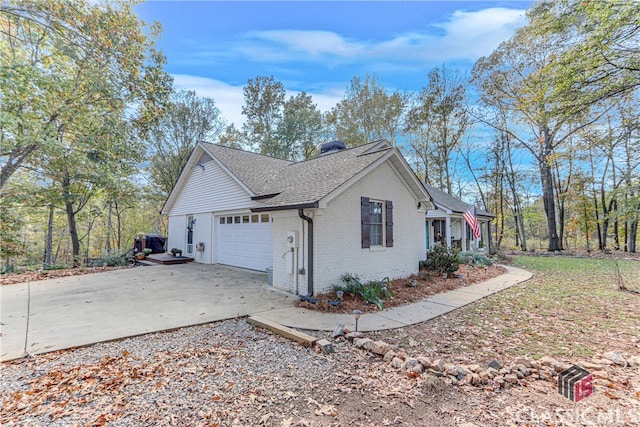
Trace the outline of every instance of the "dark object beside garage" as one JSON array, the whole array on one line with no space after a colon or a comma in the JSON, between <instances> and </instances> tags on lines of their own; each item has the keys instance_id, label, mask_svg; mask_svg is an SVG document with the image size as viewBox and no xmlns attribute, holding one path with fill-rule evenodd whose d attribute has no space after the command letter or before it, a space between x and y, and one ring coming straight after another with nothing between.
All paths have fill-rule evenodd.
<instances>
[{"instance_id":1,"label":"dark object beside garage","mask_svg":"<svg viewBox=\"0 0 640 427\"><path fill-rule=\"evenodd\" d=\"M146 242L145 247L151 249L153 253L165 253L165 246L167 238L159 235L146 235Z\"/></svg>"}]
</instances>

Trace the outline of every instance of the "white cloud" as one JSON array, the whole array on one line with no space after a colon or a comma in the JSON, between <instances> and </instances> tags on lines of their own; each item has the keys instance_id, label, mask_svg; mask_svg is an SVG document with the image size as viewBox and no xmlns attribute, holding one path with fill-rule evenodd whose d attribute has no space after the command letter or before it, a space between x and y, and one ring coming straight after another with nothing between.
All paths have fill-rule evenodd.
<instances>
[{"instance_id":1,"label":"white cloud","mask_svg":"<svg viewBox=\"0 0 640 427\"><path fill-rule=\"evenodd\" d=\"M200 96L209 97L214 99L218 108L228 124L234 123L237 129L241 129L244 118L242 114L242 106L244 102L243 86L233 86L219 80L204 77L180 74L174 74L174 87L179 90L182 89L195 91ZM344 96L344 88L335 88L331 87L322 91L312 92L307 91L307 94L311 95L319 110L323 112L327 111L334 107ZM294 91L287 91L287 97L296 95L300 92Z\"/></svg>"},{"instance_id":2,"label":"white cloud","mask_svg":"<svg viewBox=\"0 0 640 427\"><path fill-rule=\"evenodd\" d=\"M481 56L490 54L501 42L509 38L517 27L526 23L525 10L502 8L490 8L472 12L456 11L444 22L433 24L431 30L414 31L400 34L390 39L379 42L364 40L349 40L337 33L328 31L277 30L265 31L255 31L245 34L245 40L236 47L237 51L254 61L274 63L288 61L296 61L309 62L324 61L333 65L347 62L351 63L365 60L419 62L437 63L458 59L474 61Z\"/></svg>"}]
</instances>

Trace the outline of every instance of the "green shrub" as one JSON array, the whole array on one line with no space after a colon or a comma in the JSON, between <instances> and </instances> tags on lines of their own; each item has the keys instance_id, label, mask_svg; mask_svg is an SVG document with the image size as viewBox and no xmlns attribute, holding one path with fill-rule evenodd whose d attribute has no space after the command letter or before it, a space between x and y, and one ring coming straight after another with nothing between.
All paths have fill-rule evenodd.
<instances>
[{"instance_id":1,"label":"green shrub","mask_svg":"<svg viewBox=\"0 0 640 427\"><path fill-rule=\"evenodd\" d=\"M45 270L60 270L67 269L68 267L64 265L61 265L57 264L55 265L47 265L42 269Z\"/></svg>"},{"instance_id":2,"label":"green shrub","mask_svg":"<svg viewBox=\"0 0 640 427\"><path fill-rule=\"evenodd\" d=\"M94 266L123 266L127 264L127 260L125 255L116 250L110 251L105 251L102 256L94 261Z\"/></svg>"},{"instance_id":3,"label":"green shrub","mask_svg":"<svg viewBox=\"0 0 640 427\"><path fill-rule=\"evenodd\" d=\"M342 285L334 285L333 287L334 291L342 291L346 294L350 294L362 298L366 304L374 304L380 309L384 309L384 300L393 297L393 292L389 289L390 281L388 277L380 281L374 281L362 284L358 276L348 273L344 273L340 278Z\"/></svg>"},{"instance_id":4,"label":"green shrub","mask_svg":"<svg viewBox=\"0 0 640 427\"><path fill-rule=\"evenodd\" d=\"M363 285L360 281L359 277L350 273L346 273L340 276L341 285L333 285L333 291L342 291L346 294L356 295L360 295L362 291Z\"/></svg>"},{"instance_id":5,"label":"green shrub","mask_svg":"<svg viewBox=\"0 0 640 427\"><path fill-rule=\"evenodd\" d=\"M440 274L446 274L447 276L459 270L460 260L458 256L460 251L457 247L449 248L444 245L435 246L429 253L426 260L420 262L420 268L436 272Z\"/></svg>"},{"instance_id":6,"label":"green shrub","mask_svg":"<svg viewBox=\"0 0 640 427\"><path fill-rule=\"evenodd\" d=\"M478 253L474 252L459 252L458 256L460 260L460 263L469 264L474 264L478 265L489 266L493 265L492 260L483 254Z\"/></svg>"}]
</instances>

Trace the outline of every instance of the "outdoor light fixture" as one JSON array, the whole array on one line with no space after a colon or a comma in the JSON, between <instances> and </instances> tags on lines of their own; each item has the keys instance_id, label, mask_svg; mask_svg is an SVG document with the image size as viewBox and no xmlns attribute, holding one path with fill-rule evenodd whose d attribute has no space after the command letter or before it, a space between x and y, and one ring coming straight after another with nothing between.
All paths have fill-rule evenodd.
<instances>
[{"instance_id":1,"label":"outdoor light fixture","mask_svg":"<svg viewBox=\"0 0 640 427\"><path fill-rule=\"evenodd\" d=\"M358 321L361 316L362 312L359 310L354 310L353 312L355 319L355 330L357 333L358 329Z\"/></svg>"},{"instance_id":2,"label":"outdoor light fixture","mask_svg":"<svg viewBox=\"0 0 640 427\"><path fill-rule=\"evenodd\" d=\"M336 294L338 299L341 300L342 300L344 293L343 291L337 291Z\"/></svg>"}]
</instances>

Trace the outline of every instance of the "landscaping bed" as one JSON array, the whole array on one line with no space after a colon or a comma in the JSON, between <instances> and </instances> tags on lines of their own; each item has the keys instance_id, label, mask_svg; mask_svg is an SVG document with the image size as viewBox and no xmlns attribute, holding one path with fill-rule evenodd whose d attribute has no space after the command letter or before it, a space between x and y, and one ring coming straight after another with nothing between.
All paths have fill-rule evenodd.
<instances>
[{"instance_id":1,"label":"landscaping bed","mask_svg":"<svg viewBox=\"0 0 640 427\"><path fill-rule=\"evenodd\" d=\"M485 267L462 264L457 272L446 278L441 274L425 271L407 278L390 281L387 286L392 293L391 297L383 300L384 308L396 307L417 302L432 295L466 286L493 278L506 273L506 268L496 265ZM361 298L352 294L345 294L339 305L332 305L329 301L337 301L338 297L335 290L328 293L320 294L313 297L319 302L296 301L294 304L299 307L320 311L351 314L355 309L364 312L375 312L381 309L374 304L367 303Z\"/></svg>"}]
</instances>

